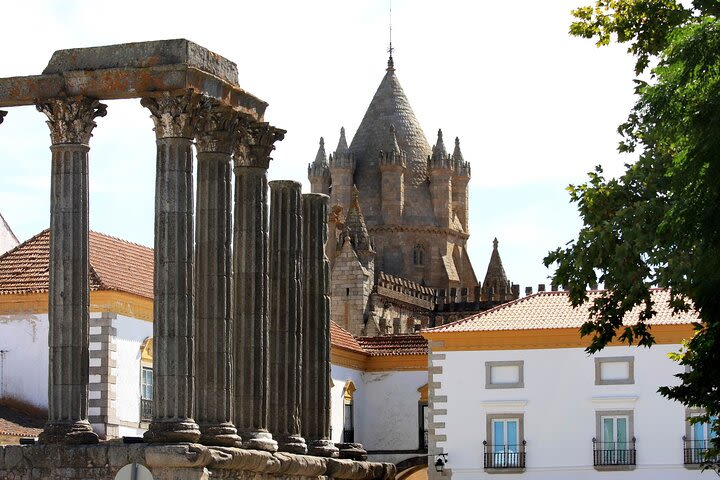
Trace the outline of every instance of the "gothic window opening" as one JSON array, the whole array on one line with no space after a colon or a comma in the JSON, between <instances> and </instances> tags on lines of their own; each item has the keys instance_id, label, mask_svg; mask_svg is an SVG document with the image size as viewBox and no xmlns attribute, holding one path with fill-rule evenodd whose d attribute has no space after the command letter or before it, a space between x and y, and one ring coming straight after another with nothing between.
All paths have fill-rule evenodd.
<instances>
[{"instance_id":1,"label":"gothic window opening","mask_svg":"<svg viewBox=\"0 0 720 480\"><path fill-rule=\"evenodd\" d=\"M425 250L423 246L418 244L414 247L413 254L413 264L419 266L425 265Z\"/></svg>"}]
</instances>

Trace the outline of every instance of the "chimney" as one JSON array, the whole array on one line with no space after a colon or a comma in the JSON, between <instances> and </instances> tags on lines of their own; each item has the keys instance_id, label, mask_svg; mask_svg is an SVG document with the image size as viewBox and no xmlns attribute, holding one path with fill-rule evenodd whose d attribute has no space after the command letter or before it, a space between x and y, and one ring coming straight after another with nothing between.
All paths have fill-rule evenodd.
<instances>
[{"instance_id":1,"label":"chimney","mask_svg":"<svg viewBox=\"0 0 720 480\"><path fill-rule=\"evenodd\" d=\"M545 284L538 284L538 292L544 292L545 290Z\"/></svg>"},{"instance_id":2,"label":"chimney","mask_svg":"<svg viewBox=\"0 0 720 480\"><path fill-rule=\"evenodd\" d=\"M553 292L557 292L558 290L558 285L557 285L553 283L552 285L551 283L551 291Z\"/></svg>"},{"instance_id":3,"label":"chimney","mask_svg":"<svg viewBox=\"0 0 720 480\"><path fill-rule=\"evenodd\" d=\"M532 295L533 291L532 287L530 286L529 286L525 288L525 296Z\"/></svg>"},{"instance_id":4,"label":"chimney","mask_svg":"<svg viewBox=\"0 0 720 480\"><path fill-rule=\"evenodd\" d=\"M513 299L515 299L519 298L520 294L520 288L519 284L512 284L511 290Z\"/></svg>"}]
</instances>

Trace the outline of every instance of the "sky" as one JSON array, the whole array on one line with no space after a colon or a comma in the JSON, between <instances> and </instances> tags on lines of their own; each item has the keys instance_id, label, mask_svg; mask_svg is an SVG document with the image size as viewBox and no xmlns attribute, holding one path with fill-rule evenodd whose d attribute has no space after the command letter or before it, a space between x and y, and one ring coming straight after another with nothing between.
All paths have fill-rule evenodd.
<instances>
[{"instance_id":1,"label":"sky","mask_svg":"<svg viewBox=\"0 0 720 480\"><path fill-rule=\"evenodd\" d=\"M392 1L392 30L396 73L429 142L434 145L440 127L447 142L458 135L465 160L471 162L469 253L479 280L483 281L495 236L509 280L524 287L547 282L551 272L541 264L547 252L575 238L582 224L565 188L583 182L595 165L602 164L608 175L618 175L633 158L617 154L617 125L624 121L633 104L633 60L621 46L597 48L591 40L569 37L570 11L588 0L517 0L513 2L396 0ZM351 140L385 72L388 53L389 0L156 1L6 1L0 56L0 77L41 74L54 50L185 37L236 62L241 87L269 103L265 120L289 132L273 154L269 178L301 181L308 192L307 164L314 159L321 135L329 152L334 150L343 125ZM152 247L153 240L155 139L149 114L136 100L108 101L108 116L98 119L90 145L90 229ZM44 116L31 107L12 108L0 128L0 211L21 242L49 226L50 140Z\"/></svg>"}]
</instances>

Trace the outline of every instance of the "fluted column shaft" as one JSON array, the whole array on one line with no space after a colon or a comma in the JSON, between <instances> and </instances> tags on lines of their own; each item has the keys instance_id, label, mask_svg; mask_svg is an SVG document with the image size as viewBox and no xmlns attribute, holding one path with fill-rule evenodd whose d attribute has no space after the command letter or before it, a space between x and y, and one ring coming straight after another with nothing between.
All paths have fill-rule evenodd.
<instances>
[{"instance_id":1,"label":"fluted column shaft","mask_svg":"<svg viewBox=\"0 0 720 480\"><path fill-rule=\"evenodd\" d=\"M269 325L270 345L269 426L279 445L279 450L294 453L304 453L308 450L300 433L300 424L302 369L302 248L301 184L293 181L274 181L269 183L271 195L269 266L270 270L270 308Z\"/></svg>"},{"instance_id":2,"label":"fluted column shaft","mask_svg":"<svg viewBox=\"0 0 720 480\"><path fill-rule=\"evenodd\" d=\"M155 126L157 145L155 208L155 236L153 354L154 384L153 419L145 436L145 441L162 443L183 442L197 442L200 436L199 428L193 419L194 407L194 372L193 271L193 159L192 147L193 128L197 113L198 95L189 92L180 96L165 94L156 98L143 98L141 104L150 110Z\"/></svg>"},{"instance_id":3,"label":"fluted column shaft","mask_svg":"<svg viewBox=\"0 0 720 480\"><path fill-rule=\"evenodd\" d=\"M88 244L89 226L88 155L90 134L96 125L92 118L105 115L106 107L95 100L79 98L68 100L53 100L37 105L38 110L46 114L51 132L52 148L52 163L50 213L49 308L49 337L48 421L40 437L41 443L59 443L72 444L97 443L98 439L87 419L88 405L89 357L89 261Z\"/></svg>"},{"instance_id":4,"label":"fluted column shaft","mask_svg":"<svg viewBox=\"0 0 720 480\"><path fill-rule=\"evenodd\" d=\"M268 430L268 363L269 359L268 312L268 190L267 171L274 142L282 139L284 132L264 124L255 124L247 128L235 151L235 172L234 241L233 260L234 282L233 324L235 392L235 423L246 448L277 451L277 444Z\"/></svg>"},{"instance_id":5,"label":"fluted column shaft","mask_svg":"<svg viewBox=\"0 0 720 480\"><path fill-rule=\"evenodd\" d=\"M232 210L231 161L235 132L238 116L232 109L205 99L197 127L198 173L197 189L195 289L196 295L196 380L199 387L195 389L197 409L196 419L201 429L200 443L208 445L240 446L241 440L233 424L232 339L231 277L232 273Z\"/></svg>"},{"instance_id":6,"label":"fluted column shaft","mask_svg":"<svg viewBox=\"0 0 720 480\"><path fill-rule=\"evenodd\" d=\"M309 441L309 453L320 456L333 457L338 456L338 450L330 439L330 308L329 285L329 263L325 253L325 244L327 240L328 195L312 193L302 195L303 289L302 330L302 351L303 367L301 424L303 433Z\"/></svg>"}]
</instances>

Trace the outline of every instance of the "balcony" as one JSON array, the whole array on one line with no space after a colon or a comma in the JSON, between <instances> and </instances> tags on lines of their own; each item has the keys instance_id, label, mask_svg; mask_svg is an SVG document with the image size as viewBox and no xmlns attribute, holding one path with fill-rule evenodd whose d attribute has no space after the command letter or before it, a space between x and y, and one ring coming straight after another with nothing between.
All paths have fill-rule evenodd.
<instances>
[{"instance_id":1,"label":"balcony","mask_svg":"<svg viewBox=\"0 0 720 480\"><path fill-rule=\"evenodd\" d=\"M635 446L636 440L634 436L629 442L599 442L593 437L593 465L598 470L631 470L635 468L636 462L636 451Z\"/></svg>"},{"instance_id":2,"label":"balcony","mask_svg":"<svg viewBox=\"0 0 720 480\"><path fill-rule=\"evenodd\" d=\"M153 399L141 399L140 408L140 418L141 422L148 422L152 421L153 413Z\"/></svg>"},{"instance_id":3,"label":"balcony","mask_svg":"<svg viewBox=\"0 0 720 480\"><path fill-rule=\"evenodd\" d=\"M704 463L711 463L720 461L720 457L707 457L707 452L711 449L711 444L709 440L688 440L687 437L683 436L684 446L684 465L690 468L695 468L699 467Z\"/></svg>"},{"instance_id":4,"label":"balcony","mask_svg":"<svg viewBox=\"0 0 720 480\"><path fill-rule=\"evenodd\" d=\"M523 440L522 444L514 445L503 444L501 445L492 445L484 441L484 467L487 472L506 473L517 473L525 471L526 453L526 441Z\"/></svg>"}]
</instances>

